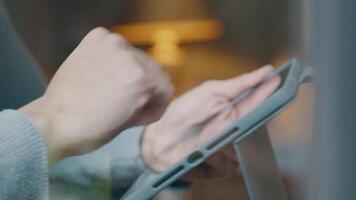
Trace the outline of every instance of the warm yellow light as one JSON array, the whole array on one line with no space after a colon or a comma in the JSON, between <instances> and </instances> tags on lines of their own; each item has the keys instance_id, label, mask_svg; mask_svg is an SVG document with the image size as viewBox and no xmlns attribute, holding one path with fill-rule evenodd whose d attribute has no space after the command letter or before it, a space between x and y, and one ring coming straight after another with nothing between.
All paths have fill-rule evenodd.
<instances>
[{"instance_id":1,"label":"warm yellow light","mask_svg":"<svg viewBox=\"0 0 356 200\"><path fill-rule=\"evenodd\" d=\"M178 46L180 42L180 38L177 32L173 30L167 29L160 29L155 32L152 36L153 47L149 49L149 51L153 57L154 57L161 62L160 63L166 66L176 66L181 64L182 62L182 52Z\"/></svg>"},{"instance_id":2,"label":"warm yellow light","mask_svg":"<svg viewBox=\"0 0 356 200\"><path fill-rule=\"evenodd\" d=\"M222 27L218 21L214 20L181 20L177 21L169 21L151 22L135 23L123 25L120 25L113 27L113 31L121 34L131 43L137 45L152 45L149 51L153 57L155 57L162 65L173 67L181 65L183 55L182 51L179 47L179 44L210 40L218 38L222 33Z\"/></svg>"},{"instance_id":3,"label":"warm yellow light","mask_svg":"<svg viewBox=\"0 0 356 200\"><path fill-rule=\"evenodd\" d=\"M222 32L222 26L218 21L214 20L180 20L178 21L169 21L151 22L135 23L123 25L120 25L113 27L113 31L121 34L130 42L134 44L141 45L154 44L154 37L157 33L157 31L166 30L170 30L176 33L179 38L180 42L196 42L210 40L215 39L221 36Z\"/></svg>"}]
</instances>

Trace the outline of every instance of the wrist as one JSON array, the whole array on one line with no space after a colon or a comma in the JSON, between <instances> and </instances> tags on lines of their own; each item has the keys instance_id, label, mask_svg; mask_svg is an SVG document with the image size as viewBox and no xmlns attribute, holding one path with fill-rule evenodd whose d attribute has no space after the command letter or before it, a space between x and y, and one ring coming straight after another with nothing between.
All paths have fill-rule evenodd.
<instances>
[{"instance_id":1,"label":"wrist","mask_svg":"<svg viewBox=\"0 0 356 200\"><path fill-rule=\"evenodd\" d=\"M142 142L142 152L144 163L150 168L155 171L160 172L165 170L181 158L180 153L184 151L178 148L172 149L167 149L176 142L177 137L178 133L183 133L186 129L184 125L178 126L174 126L161 119L161 120L147 126L143 135ZM171 137L166 136L170 133Z\"/></svg>"},{"instance_id":2,"label":"wrist","mask_svg":"<svg viewBox=\"0 0 356 200\"><path fill-rule=\"evenodd\" d=\"M43 138L47 149L49 160L50 164L51 163L62 158L63 156L61 153L60 149L57 145L54 140L55 136L54 129L55 125L55 121L53 115L48 108L49 107L45 105L43 97L41 97L30 103L22 107L17 111L19 111L27 115L32 121L37 128L38 128L39 132Z\"/></svg>"}]
</instances>

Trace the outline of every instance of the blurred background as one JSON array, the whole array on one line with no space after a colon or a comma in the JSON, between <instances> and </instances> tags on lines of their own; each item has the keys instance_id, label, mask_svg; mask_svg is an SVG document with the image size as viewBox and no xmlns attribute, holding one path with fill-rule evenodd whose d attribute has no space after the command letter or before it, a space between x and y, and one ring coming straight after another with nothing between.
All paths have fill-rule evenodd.
<instances>
[{"instance_id":1,"label":"blurred background","mask_svg":"<svg viewBox=\"0 0 356 200\"><path fill-rule=\"evenodd\" d=\"M303 62L308 60L308 37L306 33L309 27L308 23L301 23L303 19L308 18L308 9L303 8L303 0L271 0L267 1L255 0L93 0L89 1L85 0L6 0L7 5L14 23L25 44L39 63L43 72L49 80L61 64L90 30L98 26L103 26L122 34L133 44L149 53L161 63L164 69L171 74L176 90L176 97L205 80L230 78L252 70L269 63L277 66L292 57L299 56ZM285 178L291 199L303 199L305 185L303 181L306 174L307 153L313 114L313 101L312 88L303 87L295 104L269 124L269 128L279 165ZM159 199L202 199L206 200L215 199L248 199L241 176L237 174L236 177L209 183L196 183L183 192L179 192L172 190L164 191L155 198Z\"/></svg>"}]
</instances>

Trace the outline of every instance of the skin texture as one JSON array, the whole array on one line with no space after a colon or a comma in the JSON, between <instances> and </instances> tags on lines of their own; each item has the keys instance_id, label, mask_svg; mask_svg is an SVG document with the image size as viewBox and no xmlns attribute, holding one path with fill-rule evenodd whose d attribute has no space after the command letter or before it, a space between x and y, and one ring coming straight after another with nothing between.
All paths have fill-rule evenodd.
<instances>
[{"instance_id":1,"label":"skin texture","mask_svg":"<svg viewBox=\"0 0 356 200\"><path fill-rule=\"evenodd\" d=\"M200 145L204 143L216 133L221 130L233 121L242 117L255 108L274 92L280 83L280 77L276 77L268 82L258 86L252 95L234 107L219 114L212 120L198 133L189 139L180 143L168 152L160 153L166 147L175 144L178 138L189 130L194 126L203 122L210 117L214 115L227 105L230 101L241 94L244 90L258 85L264 79L270 75L274 70L272 66L266 66L254 71L228 80L216 81L208 81L193 89L175 100L170 104L160 120L154 123L148 127L144 136L142 151L147 164L157 171L163 171L181 159ZM228 147L219 154L213 157L205 164L186 177L195 179L214 178L229 176L230 171L236 173L236 167L237 162L234 158L231 148Z\"/></svg>"},{"instance_id":2,"label":"skin texture","mask_svg":"<svg viewBox=\"0 0 356 200\"><path fill-rule=\"evenodd\" d=\"M43 135L48 148L50 159L54 161L67 156L86 153L95 149L106 143L124 129L137 125L147 124L157 120L165 109L172 95L172 88L166 75L162 72L157 64L144 53L128 44L120 35L112 33L103 28L96 28L87 35L73 52L60 67L51 81L44 95L38 99L19 109L28 115L38 127Z\"/></svg>"}]
</instances>

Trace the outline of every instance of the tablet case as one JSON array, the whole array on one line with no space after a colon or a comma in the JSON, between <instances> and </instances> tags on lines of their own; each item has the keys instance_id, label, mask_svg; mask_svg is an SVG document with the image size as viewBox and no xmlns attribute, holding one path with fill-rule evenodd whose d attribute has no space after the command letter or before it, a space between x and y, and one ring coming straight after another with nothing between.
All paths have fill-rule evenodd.
<instances>
[{"instance_id":1,"label":"tablet case","mask_svg":"<svg viewBox=\"0 0 356 200\"><path fill-rule=\"evenodd\" d=\"M252 134L243 140L239 142L234 142L234 147L236 156L239 163L239 167L245 183L248 194L250 200L284 200L288 199L285 187L282 180L282 177L279 170L269 138L267 130L265 126L258 129Z\"/></svg>"}]
</instances>

